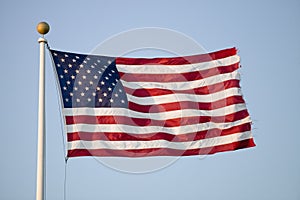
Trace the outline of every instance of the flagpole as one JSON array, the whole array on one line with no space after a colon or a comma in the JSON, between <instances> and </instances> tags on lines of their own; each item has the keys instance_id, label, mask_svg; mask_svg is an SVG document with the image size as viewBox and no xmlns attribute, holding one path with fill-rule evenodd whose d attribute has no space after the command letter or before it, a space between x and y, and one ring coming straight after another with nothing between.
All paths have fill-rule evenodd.
<instances>
[{"instance_id":1,"label":"flagpole","mask_svg":"<svg viewBox=\"0 0 300 200\"><path fill-rule=\"evenodd\" d=\"M49 25L45 22L40 22L37 26L37 30L42 36L38 40L38 41L40 45L40 52L39 75L39 90L38 113L38 138L37 161L37 170L36 193L36 200L44 200L45 198L45 156L46 152L45 143L45 44L47 44L47 40L44 37L44 35L48 33L50 28L49 29Z\"/></svg>"}]
</instances>

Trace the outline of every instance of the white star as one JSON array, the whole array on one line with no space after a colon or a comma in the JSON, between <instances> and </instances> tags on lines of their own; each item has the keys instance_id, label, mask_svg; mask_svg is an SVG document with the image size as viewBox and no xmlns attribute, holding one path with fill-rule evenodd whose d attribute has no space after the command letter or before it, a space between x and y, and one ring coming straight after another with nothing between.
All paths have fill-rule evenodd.
<instances>
[{"instance_id":1,"label":"white star","mask_svg":"<svg viewBox=\"0 0 300 200\"><path fill-rule=\"evenodd\" d=\"M92 81L88 82L91 84L89 85L93 85L93 82Z\"/></svg>"},{"instance_id":2,"label":"white star","mask_svg":"<svg viewBox=\"0 0 300 200\"><path fill-rule=\"evenodd\" d=\"M96 96L96 93L94 92L91 94L94 96Z\"/></svg>"},{"instance_id":3,"label":"white star","mask_svg":"<svg viewBox=\"0 0 300 200\"><path fill-rule=\"evenodd\" d=\"M115 71L113 70L110 71L113 73L115 73Z\"/></svg>"},{"instance_id":4,"label":"white star","mask_svg":"<svg viewBox=\"0 0 300 200\"><path fill-rule=\"evenodd\" d=\"M84 74L82 77L85 81L86 77Z\"/></svg>"},{"instance_id":5,"label":"white star","mask_svg":"<svg viewBox=\"0 0 300 200\"><path fill-rule=\"evenodd\" d=\"M111 76L113 75L109 73L108 75Z\"/></svg>"},{"instance_id":6,"label":"white star","mask_svg":"<svg viewBox=\"0 0 300 200\"><path fill-rule=\"evenodd\" d=\"M57 64L57 67L61 67L61 65L59 64Z\"/></svg>"},{"instance_id":7,"label":"white star","mask_svg":"<svg viewBox=\"0 0 300 200\"><path fill-rule=\"evenodd\" d=\"M71 91L70 96L73 96L73 93Z\"/></svg>"},{"instance_id":8,"label":"white star","mask_svg":"<svg viewBox=\"0 0 300 200\"><path fill-rule=\"evenodd\" d=\"M55 56L57 56L57 54L55 53L52 54Z\"/></svg>"},{"instance_id":9,"label":"white star","mask_svg":"<svg viewBox=\"0 0 300 200\"><path fill-rule=\"evenodd\" d=\"M104 78L107 80L110 78L106 77Z\"/></svg>"},{"instance_id":10,"label":"white star","mask_svg":"<svg viewBox=\"0 0 300 200\"><path fill-rule=\"evenodd\" d=\"M102 80L101 83L101 85L104 85L105 84Z\"/></svg>"},{"instance_id":11,"label":"white star","mask_svg":"<svg viewBox=\"0 0 300 200\"><path fill-rule=\"evenodd\" d=\"M110 102L113 103L113 99L110 99Z\"/></svg>"},{"instance_id":12,"label":"white star","mask_svg":"<svg viewBox=\"0 0 300 200\"><path fill-rule=\"evenodd\" d=\"M110 64L113 62L109 60L108 59L107 63Z\"/></svg>"},{"instance_id":13,"label":"white star","mask_svg":"<svg viewBox=\"0 0 300 200\"><path fill-rule=\"evenodd\" d=\"M79 57L77 56L74 57L77 59L79 59Z\"/></svg>"},{"instance_id":14,"label":"white star","mask_svg":"<svg viewBox=\"0 0 300 200\"><path fill-rule=\"evenodd\" d=\"M91 65L91 68L95 68L95 66Z\"/></svg>"},{"instance_id":15,"label":"white star","mask_svg":"<svg viewBox=\"0 0 300 200\"><path fill-rule=\"evenodd\" d=\"M67 65L69 66L67 67L72 68L72 65L70 64Z\"/></svg>"},{"instance_id":16,"label":"white star","mask_svg":"<svg viewBox=\"0 0 300 200\"><path fill-rule=\"evenodd\" d=\"M85 71L88 73L92 72L88 69L88 70Z\"/></svg>"},{"instance_id":17,"label":"white star","mask_svg":"<svg viewBox=\"0 0 300 200\"><path fill-rule=\"evenodd\" d=\"M75 70L75 71L78 75L79 71L79 70Z\"/></svg>"},{"instance_id":18,"label":"white star","mask_svg":"<svg viewBox=\"0 0 300 200\"><path fill-rule=\"evenodd\" d=\"M125 102L122 98L121 103L123 103L124 105Z\"/></svg>"},{"instance_id":19,"label":"white star","mask_svg":"<svg viewBox=\"0 0 300 200\"><path fill-rule=\"evenodd\" d=\"M94 79L97 79L99 77L96 75L94 75Z\"/></svg>"},{"instance_id":20,"label":"white star","mask_svg":"<svg viewBox=\"0 0 300 200\"><path fill-rule=\"evenodd\" d=\"M89 89L89 87L85 87L85 90L88 91Z\"/></svg>"},{"instance_id":21,"label":"white star","mask_svg":"<svg viewBox=\"0 0 300 200\"><path fill-rule=\"evenodd\" d=\"M67 90L67 86L66 88L64 85L63 90Z\"/></svg>"},{"instance_id":22,"label":"white star","mask_svg":"<svg viewBox=\"0 0 300 200\"><path fill-rule=\"evenodd\" d=\"M112 83L113 86L115 86L115 83Z\"/></svg>"},{"instance_id":23,"label":"white star","mask_svg":"<svg viewBox=\"0 0 300 200\"><path fill-rule=\"evenodd\" d=\"M73 79L75 79L75 76L73 75L70 77Z\"/></svg>"},{"instance_id":24,"label":"white star","mask_svg":"<svg viewBox=\"0 0 300 200\"><path fill-rule=\"evenodd\" d=\"M79 89L76 87L74 87L74 90L77 91Z\"/></svg>"},{"instance_id":25,"label":"white star","mask_svg":"<svg viewBox=\"0 0 300 200\"><path fill-rule=\"evenodd\" d=\"M115 97L118 97L118 94L116 92Z\"/></svg>"},{"instance_id":26,"label":"white star","mask_svg":"<svg viewBox=\"0 0 300 200\"><path fill-rule=\"evenodd\" d=\"M100 74L103 72L99 71L97 72Z\"/></svg>"},{"instance_id":27,"label":"white star","mask_svg":"<svg viewBox=\"0 0 300 200\"><path fill-rule=\"evenodd\" d=\"M74 62L76 62L76 60L74 59L71 60Z\"/></svg>"},{"instance_id":28,"label":"white star","mask_svg":"<svg viewBox=\"0 0 300 200\"><path fill-rule=\"evenodd\" d=\"M82 96L84 96L86 94L82 92L81 95Z\"/></svg>"},{"instance_id":29,"label":"white star","mask_svg":"<svg viewBox=\"0 0 300 200\"><path fill-rule=\"evenodd\" d=\"M64 100L67 102L70 100L67 98Z\"/></svg>"},{"instance_id":30,"label":"white star","mask_svg":"<svg viewBox=\"0 0 300 200\"><path fill-rule=\"evenodd\" d=\"M76 101L79 102L80 102L80 99L77 98Z\"/></svg>"},{"instance_id":31,"label":"white star","mask_svg":"<svg viewBox=\"0 0 300 200\"><path fill-rule=\"evenodd\" d=\"M100 97L98 101L101 102L103 101Z\"/></svg>"},{"instance_id":32,"label":"white star","mask_svg":"<svg viewBox=\"0 0 300 200\"><path fill-rule=\"evenodd\" d=\"M65 58L64 60L62 57L61 62L65 62Z\"/></svg>"},{"instance_id":33,"label":"white star","mask_svg":"<svg viewBox=\"0 0 300 200\"><path fill-rule=\"evenodd\" d=\"M62 75L60 75L60 78L63 79L65 77Z\"/></svg>"},{"instance_id":34,"label":"white star","mask_svg":"<svg viewBox=\"0 0 300 200\"><path fill-rule=\"evenodd\" d=\"M109 91L111 91L113 89L109 87L108 90Z\"/></svg>"},{"instance_id":35,"label":"white star","mask_svg":"<svg viewBox=\"0 0 300 200\"><path fill-rule=\"evenodd\" d=\"M99 91L101 90L100 87L97 87L96 90Z\"/></svg>"},{"instance_id":36,"label":"white star","mask_svg":"<svg viewBox=\"0 0 300 200\"><path fill-rule=\"evenodd\" d=\"M66 53L65 56L65 57L69 57Z\"/></svg>"},{"instance_id":37,"label":"white star","mask_svg":"<svg viewBox=\"0 0 300 200\"><path fill-rule=\"evenodd\" d=\"M83 61L86 65L87 61L86 60Z\"/></svg>"},{"instance_id":38,"label":"white star","mask_svg":"<svg viewBox=\"0 0 300 200\"><path fill-rule=\"evenodd\" d=\"M114 80L117 82L120 80L116 79Z\"/></svg>"},{"instance_id":39,"label":"white star","mask_svg":"<svg viewBox=\"0 0 300 200\"><path fill-rule=\"evenodd\" d=\"M96 61L99 63L102 61L98 60Z\"/></svg>"},{"instance_id":40,"label":"white star","mask_svg":"<svg viewBox=\"0 0 300 200\"><path fill-rule=\"evenodd\" d=\"M122 91L123 90L119 89L119 92L122 93Z\"/></svg>"},{"instance_id":41,"label":"white star","mask_svg":"<svg viewBox=\"0 0 300 200\"><path fill-rule=\"evenodd\" d=\"M108 93L103 93L103 97L104 95L106 98L107 94Z\"/></svg>"},{"instance_id":42,"label":"white star","mask_svg":"<svg viewBox=\"0 0 300 200\"><path fill-rule=\"evenodd\" d=\"M95 63L93 64L97 66L97 63Z\"/></svg>"},{"instance_id":43,"label":"white star","mask_svg":"<svg viewBox=\"0 0 300 200\"><path fill-rule=\"evenodd\" d=\"M88 57L85 59L90 60L90 58Z\"/></svg>"},{"instance_id":44,"label":"white star","mask_svg":"<svg viewBox=\"0 0 300 200\"><path fill-rule=\"evenodd\" d=\"M64 73L68 73L68 70L66 69L65 68Z\"/></svg>"},{"instance_id":45,"label":"white star","mask_svg":"<svg viewBox=\"0 0 300 200\"><path fill-rule=\"evenodd\" d=\"M78 66L81 68L83 68L85 66L81 64L81 65Z\"/></svg>"},{"instance_id":46,"label":"white star","mask_svg":"<svg viewBox=\"0 0 300 200\"><path fill-rule=\"evenodd\" d=\"M82 82L80 81L77 82L79 83L77 84L82 85Z\"/></svg>"},{"instance_id":47,"label":"white star","mask_svg":"<svg viewBox=\"0 0 300 200\"><path fill-rule=\"evenodd\" d=\"M86 99L90 102L91 100L91 98Z\"/></svg>"},{"instance_id":48,"label":"white star","mask_svg":"<svg viewBox=\"0 0 300 200\"><path fill-rule=\"evenodd\" d=\"M69 81L65 82L68 84L66 85L70 85L71 82Z\"/></svg>"}]
</instances>

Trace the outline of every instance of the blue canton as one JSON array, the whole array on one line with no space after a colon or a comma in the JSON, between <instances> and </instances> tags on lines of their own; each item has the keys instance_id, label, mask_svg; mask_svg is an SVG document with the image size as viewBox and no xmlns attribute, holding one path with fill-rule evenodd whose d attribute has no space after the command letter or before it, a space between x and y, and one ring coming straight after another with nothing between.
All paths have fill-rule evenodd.
<instances>
[{"instance_id":1,"label":"blue canton","mask_svg":"<svg viewBox=\"0 0 300 200\"><path fill-rule=\"evenodd\" d=\"M102 56L88 55L69 53L51 50L52 57L54 62L61 91L64 108L89 107L128 107L128 102L127 97L123 86L120 80L120 77L116 67L115 58Z\"/></svg>"}]
</instances>

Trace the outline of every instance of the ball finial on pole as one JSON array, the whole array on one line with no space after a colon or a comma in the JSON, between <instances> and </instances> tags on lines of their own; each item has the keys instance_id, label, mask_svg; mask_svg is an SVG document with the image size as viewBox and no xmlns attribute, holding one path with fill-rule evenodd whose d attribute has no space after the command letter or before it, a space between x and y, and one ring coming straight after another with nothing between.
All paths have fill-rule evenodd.
<instances>
[{"instance_id":1,"label":"ball finial on pole","mask_svg":"<svg viewBox=\"0 0 300 200\"><path fill-rule=\"evenodd\" d=\"M37 30L40 34L44 35L48 33L50 29L50 27L48 23L44 22L40 22L37 26Z\"/></svg>"}]
</instances>

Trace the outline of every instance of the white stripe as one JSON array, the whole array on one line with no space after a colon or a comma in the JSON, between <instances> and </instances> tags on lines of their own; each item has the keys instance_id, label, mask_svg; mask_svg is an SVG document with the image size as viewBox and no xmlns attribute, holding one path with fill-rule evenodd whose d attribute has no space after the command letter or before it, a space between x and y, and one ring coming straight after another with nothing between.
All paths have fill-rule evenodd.
<instances>
[{"instance_id":1,"label":"white stripe","mask_svg":"<svg viewBox=\"0 0 300 200\"><path fill-rule=\"evenodd\" d=\"M128 100L135 103L142 105L151 105L164 104L168 103L186 101L197 102L202 103L213 102L224 99L228 97L235 96L240 96L242 95L241 90L240 88L228 88L230 89L222 90L222 91L206 95L185 94L170 94L158 96L144 97L137 97L127 94ZM224 100L224 103L226 103L226 100Z\"/></svg>"},{"instance_id":2,"label":"white stripe","mask_svg":"<svg viewBox=\"0 0 300 200\"><path fill-rule=\"evenodd\" d=\"M234 64L239 62L241 58L237 55L233 55L235 56L232 56L216 60L209 61L200 63L189 64L179 65L161 65L157 64L153 65L130 65L116 64L117 68L119 72L137 74L173 74L197 71L209 69L221 66L226 66Z\"/></svg>"},{"instance_id":3,"label":"white stripe","mask_svg":"<svg viewBox=\"0 0 300 200\"><path fill-rule=\"evenodd\" d=\"M240 76L237 70L233 72L224 74L220 74L206 78L198 80L193 81L177 82L129 82L122 80L121 80L123 85L128 88L135 89L145 89L150 88L148 89L156 88L174 90L185 90L197 88L214 84L222 82L229 80L240 80Z\"/></svg>"},{"instance_id":4,"label":"white stripe","mask_svg":"<svg viewBox=\"0 0 300 200\"><path fill-rule=\"evenodd\" d=\"M246 106L243 102L242 104L235 104L213 110L208 110L188 109L178 110L162 112L158 113L144 113L130 110L126 108L109 108L105 107L97 108L89 108L85 107L81 108L64 108L63 111L64 116L75 116L79 115L98 116L122 116L136 118L159 120L166 120L170 119L186 117L201 116L212 116L210 117L219 116L223 116L231 114L239 111L246 110Z\"/></svg>"},{"instance_id":5,"label":"white stripe","mask_svg":"<svg viewBox=\"0 0 300 200\"><path fill-rule=\"evenodd\" d=\"M173 127L153 126L136 126L120 124L83 124L77 124L67 125L67 133L78 132L117 132L122 133L141 134L141 135L161 132L176 135L191 133L213 129L217 128L218 129L226 129L243 124L251 122L250 116L246 117L246 118L232 122L222 123L209 122L203 123Z\"/></svg>"},{"instance_id":6,"label":"white stripe","mask_svg":"<svg viewBox=\"0 0 300 200\"><path fill-rule=\"evenodd\" d=\"M252 138L252 135L250 131L239 133L222 136L211 138L204 139L196 141L182 142L170 142L165 140L143 141L98 141L100 140L92 141L83 141L79 140L70 142L68 142L68 150L79 149L108 149L123 150L138 149L161 148L166 148L183 150L192 149L204 148L208 147L212 147L220 145L228 144Z\"/></svg>"}]
</instances>

